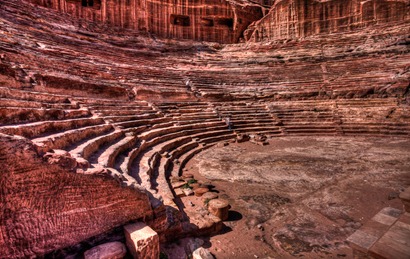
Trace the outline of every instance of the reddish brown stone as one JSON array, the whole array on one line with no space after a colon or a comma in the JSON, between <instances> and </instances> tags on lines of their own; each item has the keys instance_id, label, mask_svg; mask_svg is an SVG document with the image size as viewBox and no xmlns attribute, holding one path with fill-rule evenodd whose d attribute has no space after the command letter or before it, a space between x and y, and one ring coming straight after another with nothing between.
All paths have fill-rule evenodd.
<instances>
[{"instance_id":1,"label":"reddish brown stone","mask_svg":"<svg viewBox=\"0 0 410 259\"><path fill-rule=\"evenodd\" d=\"M15 258L39 256L56 249L73 245L83 240L105 232L128 221L150 215L151 207L147 195L134 189L122 188L114 180L104 177L96 177L77 174L67 171L56 165L51 165L42 161L32 144L26 139L8 136L0 134L0 158L3 162L2 169L0 173L0 193L2 198L0 206L0 250L4 258Z\"/></svg>"},{"instance_id":2,"label":"reddish brown stone","mask_svg":"<svg viewBox=\"0 0 410 259\"><path fill-rule=\"evenodd\" d=\"M127 225L124 227L126 240L127 240L127 245L130 251L134 258L141 258L154 259L159 258L159 249L160 251L159 243L159 239L158 234L154 231L148 226L141 222L133 224Z\"/></svg>"},{"instance_id":3,"label":"reddish brown stone","mask_svg":"<svg viewBox=\"0 0 410 259\"><path fill-rule=\"evenodd\" d=\"M201 197L203 194L208 192L209 190L208 188L204 187L199 187L195 189L194 190L195 196Z\"/></svg>"},{"instance_id":4,"label":"reddish brown stone","mask_svg":"<svg viewBox=\"0 0 410 259\"><path fill-rule=\"evenodd\" d=\"M249 32L246 33L248 39L257 41L268 40L296 39L322 33L326 33L345 32L369 26L376 23L398 21L409 19L409 5L407 0L397 0L393 1L383 0L372 0L368 1L352 0L342 0L320 1L310 0L284 0L277 1L268 14L251 27L253 31L251 37Z\"/></svg>"},{"instance_id":5,"label":"reddish brown stone","mask_svg":"<svg viewBox=\"0 0 410 259\"><path fill-rule=\"evenodd\" d=\"M237 42L248 25L252 22L261 18L262 14L261 8L253 4L242 4L241 1L227 1L223 0L199 1L192 3L184 1L164 1L158 2L150 0L136 0L124 2L101 0L88 1L72 0L66 1L62 5L59 0L28 0L34 3L55 9L68 14L91 21L104 23L119 27L133 29L153 33L161 37L184 39L190 39L202 41L211 41L223 43L232 43ZM160 19L156 14L161 13Z\"/></svg>"},{"instance_id":6,"label":"reddish brown stone","mask_svg":"<svg viewBox=\"0 0 410 259\"><path fill-rule=\"evenodd\" d=\"M84 254L84 259L123 259L127 252L125 245L119 242L110 242L91 248L93 249L87 250Z\"/></svg>"},{"instance_id":7,"label":"reddish brown stone","mask_svg":"<svg viewBox=\"0 0 410 259\"><path fill-rule=\"evenodd\" d=\"M209 212L215 216L216 216L222 220L226 220L228 219L230 206L228 201L223 199L211 199L208 204L208 208Z\"/></svg>"}]
</instances>

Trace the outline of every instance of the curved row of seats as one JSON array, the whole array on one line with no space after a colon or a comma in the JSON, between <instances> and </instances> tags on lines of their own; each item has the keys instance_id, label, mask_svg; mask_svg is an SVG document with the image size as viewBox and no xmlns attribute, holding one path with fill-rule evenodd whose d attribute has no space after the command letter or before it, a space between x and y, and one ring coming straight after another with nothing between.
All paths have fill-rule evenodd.
<instances>
[{"instance_id":1,"label":"curved row of seats","mask_svg":"<svg viewBox=\"0 0 410 259\"><path fill-rule=\"evenodd\" d=\"M410 136L410 106L405 100L409 98L408 81L410 52L407 39L403 35L408 34L408 24L399 24L393 29L385 28L370 38L360 33L321 36L280 44L228 46L224 49L216 51L206 45L200 46L207 51L198 51L191 45L170 45L164 42L141 38L129 31L111 34L95 25L97 33L82 31L74 20L46 9L39 12L33 5L20 5L20 0L0 1L0 30L8 33L0 34L1 62L11 70L19 68L33 82L30 90L11 88L0 82L0 132L22 136L31 139L41 153L62 149L67 151L83 165L77 172L93 173L103 168L126 185L143 187L164 204L176 208L175 197L169 182L171 176L180 176L185 165L196 154L218 143L233 140L240 134L264 134L272 137L300 135L331 135ZM148 98L150 93L161 93L165 100L157 103ZM168 102L167 97L186 98L183 102ZM108 98L122 89L120 99Z\"/></svg>"},{"instance_id":2,"label":"curved row of seats","mask_svg":"<svg viewBox=\"0 0 410 259\"><path fill-rule=\"evenodd\" d=\"M36 114L38 108L46 111L55 110L65 115L68 110L82 115L77 118L55 117L34 121L32 116L4 119L0 127L1 133L20 135L31 139L38 147L39 152L47 152L57 148L67 150L74 158L88 161L90 168L106 168L126 182L142 186L165 204L177 208L174 201L174 195L169 184L169 176L180 176L184 165L197 153L222 141L234 140L238 134L263 134L271 136L304 135L355 135L359 134L372 135L410 135L410 109L408 105L400 104L395 98L326 100L322 101L252 102L197 102L149 103L145 101L116 101L105 99L82 98L0 87L0 109L23 109L25 103L42 106L29 111ZM231 129L227 126L226 118L230 118Z\"/></svg>"}]
</instances>

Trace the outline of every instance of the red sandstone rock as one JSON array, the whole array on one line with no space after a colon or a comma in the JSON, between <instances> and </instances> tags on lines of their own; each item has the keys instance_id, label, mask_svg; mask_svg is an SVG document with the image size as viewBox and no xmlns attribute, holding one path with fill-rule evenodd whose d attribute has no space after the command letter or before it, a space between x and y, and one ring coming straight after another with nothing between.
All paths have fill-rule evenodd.
<instances>
[{"instance_id":1,"label":"red sandstone rock","mask_svg":"<svg viewBox=\"0 0 410 259\"><path fill-rule=\"evenodd\" d=\"M141 258L154 259L159 258L159 239L158 234L154 231L148 226L143 223L136 223L134 224L128 225L124 227L127 244L128 248L135 259L136 258Z\"/></svg>"},{"instance_id":2,"label":"red sandstone rock","mask_svg":"<svg viewBox=\"0 0 410 259\"><path fill-rule=\"evenodd\" d=\"M223 199L213 199L209 201L208 205L208 209L210 213L219 218L223 221L228 219L230 206L228 201Z\"/></svg>"},{"instance_id":3,"label":"red sandstone rock","mask_svg":"<svg viewBox=\"0 0 410 259\"><path fill-rule=\"evenodd\" d=\"M84 254L84 259L123 259L127 252L125 245L119 242L109 242L111 243L107 243L91 248L93 249L87 250Z\"/></svg>"},{"instance_id":4,"label":"red sandstone rock","mask_svg":"<svg viewBox=\"0 0 410 259\"><path fill-rule=\"evenodd\" d=\"M204 41L212 41L224 43L232 43L237 42L242 35L242 33L250 23L261 18L262 14L261 8L252 2L244 3L237 1L214 0L208 1L197 1L193 3L182 1L164 1L158 2L150 0L137 0L124 2L101 0L83 3L81 0L70 0L61 5L59 0L28 0L31 2L58 10L65 13L94 22L100 22L119 27L149 32L159 36L168 38L189 39Z\"/></svg>"},{"instance_id":5,"label":"red sandstone rock","mask_svg":"<svg viewBox=\"0 0 410 259\"><path fill-rule=\"evenodd\" d=\"M243 134L238 134L237 137L236 142L238 143L242 143L250 140L250 139L249 135Z\"/></svg>"},{"instance_id":6,"label":"red sandstone rock","mask_svg":"<svg viewBox=\"0 0 410 259\"><path fill-rule=\"evenodd\" d=\"M192 258L195 259L212 259L214 258L210 252L206 249L202 247L201 247L197 249L192 253Z\"/></svg>"},{"instance_id":7,"label":"red sandstone rock","mask_svg":"<svg viewBox=\"0 0 410 259\"><path fill-rule=\"evenodd\" d=\"M150 188L163 202L150 195L151 206L157 209L151 223L164 240L181 234L180 212L171 206L173 196L166 180L173 160L178 176L188 160L202 149L237 138L218 118L232 113L235 132L247 134L265 133L276 136L287 135L401 135L408 136L410 131L409 110L408 36L408 17L401 15L406 9L397 8L408 1L362 1L362 9L370 11L365 15L354 13L355 17L337 17L334 10L346 11L340 1L277 1L269 14L252 28L260 29L260 40L274 40L265 44L227 45L166 41L143 37L138 31L118 29L138 26L148 20L134 13L136 2L124 8L125 2L89 1L83 6L80 0L59 1L58 9L73 15L68 16L16 0L0 0L0 44L0 132L32 138L39 150L66 149L74 153L78 164L80 156L84 158L78 171L89 175L70 175L60 168L42 163L38 155L29 150L27 164L21 165L20 156L12 159L13 147L7 156L6 177L0 184L7 201L2 218L12 218L11 222L0 222L0 250L10 257L35 256L77 242L139 217L150 216L150 205L142 194L133 194L131 189ZM233 4L222 1L213 1L222 12L207 19L199 12L205 7L190 3L176 4L192 12L195 22L185 27L186 17L169 13L169 6L151 2L140 10L152 10L148 17L152 32L168 37L230 41L238 37L249 22L260 16L260 9L246 1ZM220 221L204 209L190 216L193 225L185 231L197 234L215 232L221 227ZM54 157L51 153L49 161L71 167L68 155ZM371 4L376 7L374 28L366 18L371 12ZM155 17L154 9L164 11L164 19ZM48 6L58 1L35 0L40 4ZM345 1L347 7L355 9L357 1ZM133 162L145 170L133 173ZM229 30L231 14L235 14L233 30ZM120 188L108 174L128 189ZM105 23L88 23L84 20L101 21ZM276 39L296 39L279 43ZM345 29L342 22L345 18L349 21ZM136 137L141 133L143 141L139 142ZM172 16L174 25L166 22ZM137 159L140 154L146 164ZM85 18L81 23L75 17ZM300 17L299 12L310 17ZM43 222L57 222L50 225Z\"/></svg>"},{"instance_id":8,"label":"red sandstone rock","mask_svg":"<svg viewBox=\"0 0 410 259\"><path fill-rule=\"evenodd\" d=\"M398 21L409 19L409 0L395 0L391 1L383 0L372 0L368 1L352 0L341 0L319 1L313 0L278 0L272 7L268 14L255 24L252 28L253 32L246 32L247 38L257 41L264 40L273 40L296 39L322 33L330 33L343 32L365 27L376 23Z\"/></svg>"},{"instance_id":9,"label":"red sandstone rock","mask_svg":"<svg viewBox=\"0 0 410 259\"><path fill-rule=\"evenodd\" d=\"M17 258L39 256L56 249L73 245L87 238L100 234L125 223L151 214L151 207L147 195L134 189L122 188L113 180L102 177L97 177L74 174L65 170L58 166L48 164L42 161L29 141L23 138L7 136L2 134L0 138L0 158L3 162L0 174L0 193L1 197L0 212L0 250L3 257L8 258Z\"/></svg>"},{"instance_id":10,"label":"red sandstone rock","mask_svg":"<svg viewBox=\"0 0 410 259\"><path fill-rule=\"evenodd\" d=\"M208 188L204 187L199 187L195 189L194 190L195 196L201 197L203 194L208 192L209 190Z\"/></svg>"},{"instance_id":11,"label":"red sandstone rock","mask_svg":"<svg viewBox=\"0 0 410 259\"><path fill-rule=\"evenodd\" d=\"M214 192L207 192L203 194L202 197L202 201L205 202L209 202L210 200L218 198L218 194Z\"/></svg>"},{"instance_id":12,"label":"red sandstone rock","mask_svg":"<svg viewBox=\"0 0 410 259\"><path fill-rule=\"evenodd\" d=\"M49 152L44 155L44 157L48 163L52 165L55 164L61 166L61 167L69 170L73 170L77 167L77 163L76 159L72 158L70 154L67 151L63 150L52 150L55 152L51 153Z\"/></svg>"}]
</instances>

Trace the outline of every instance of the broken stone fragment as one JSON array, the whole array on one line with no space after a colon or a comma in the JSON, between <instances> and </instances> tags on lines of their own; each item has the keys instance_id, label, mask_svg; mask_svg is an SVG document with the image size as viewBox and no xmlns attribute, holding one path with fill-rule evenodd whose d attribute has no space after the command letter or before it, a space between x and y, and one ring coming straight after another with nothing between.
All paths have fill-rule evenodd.
<instances>
[{"instance_id":1,"label":"broken stone fragment","mask_svg":"<svg viewBox=\"0 0 410 259\"><path fill-rule=\"evenodd\" d=\"M110 242L91 248L93 249L87 250L84 254L84 259L119 259L123 258L126 254L126 249L125 245L119 242Z\"/></svg>"},{"instance_id":2,"label":"broken stone fragment","mask_svg":"<svg viewBox=\"0 0 410 259\"><path fill-rule=\"evenodd\" d=\"M70 153L64 150L60 150L56 149L57 150L53 150L53 152L48 152L44 155L44 159L50 164L56 164L62 167L63 168L71 170L75 169L77 165L77 162L75 158L71 157Z\"/></svg>"},{"instance_id":3,"label":"broken stone fragment","mask_svg":"<svg viewBox=\"0 0 410 259\"><path fill-rule=\"evenodd\" d=\"M237 143L242 143L250 140L250 139L249 135L245 134L238 134L236 140Z\"/></svg>"},{"instance_id":4,"label":"broken stone fragment","mask_svg":"<svg viewBox=\"0 0 410 259\"><path fill-rule=\"evenodd\" d=\"M77 157L76 160L77 164L77 168L81 168L81 169L85 170L90 167L90 165L89 161L81 157Z\"/></svg>"},{"instance_id":5,"label":"broken stone fragment","mask_svg":"<svg viewBox=\"0 0 410 259\"><path fill-rule=\"evenodd\" d=\"M194 190L195 196L200 197L205 193L206 193L210 190L208 188L204 187L199 187L195 189Z\"/></svg>"},{"instance_id":6,"label":"broken stone fragment","mask_svg":"<svg viewBox=\"0 0 410 259\"><path fill-rule=\"evenodd\" d=\"M216 216L222 220L227 220L228 218L230 206L228 201L223 199L211 199L208 204L208 208L209 212L215 216Z\"/></svg>"},{"instance_id":7,"label":"broken stone fragment","mask_svg":"<svg viewBox=\"0 0 410 259\"><path fill-rule=\"evenodd\" d=\"M218 194L214 192L207 192L203 194L202 197L202 201L204 202L208 200L208 202L213 199L214 199L218 198Z\"/></svg>"},{"instance_id":8,"label":"broken stone fragment","mask_svg":"<svg viewBox=\"0 0 410 259\"><path fill-rule=\"evenodd\" d=\"M178 197L182 197L186 195L185 194L181 188L178 188L173 191L175 191L175 195Z\"/></svg>"},{"instance_id":9,"label":"broken stone fragment","mask_svg":"<svg viewBox=\"0 0 410 259\"><path fill-rule=\"evenodd\" d=\"M185 186L185 182L183 181L177 181L179 182L174 182L173 181L172 186L174 189L182 187L184 184Z\"/></svg>"},{"instance_id":10,"label":"broken stone fragment","mask_svg":"<svg viewBox=\"0 0 410 259\"><path fill-rule=\"evenodd\" d=\"M194 193L192 189L188 188L186 188L182 189L182 190L186 197L187 196L193 195L193 193Z\"/></svg>"},{"instance_id":11,"label":"broken stone fragment","mask_svg":"<svg viewBox=\"0 0 410 259\"><path fill-rule=\"evenodd\" d=\"M155 259L159 258L160 253L159 242L159 237L157 233L148 226L141 222L131 224L124 227L126 242L128 248L134 258Z\"/></svg>"},{"instance_id":12,"label":"broken stone fragment","mask_svg":"<svg viewBox=\"0 0 410 259\"><path fill-rule=\"evenodd\" d=\"M195 259L212 259L214 258L212 254L206 249L202 247L201 247L197 249L192 253L192 258Z\"/></svg>"}]
</instances>

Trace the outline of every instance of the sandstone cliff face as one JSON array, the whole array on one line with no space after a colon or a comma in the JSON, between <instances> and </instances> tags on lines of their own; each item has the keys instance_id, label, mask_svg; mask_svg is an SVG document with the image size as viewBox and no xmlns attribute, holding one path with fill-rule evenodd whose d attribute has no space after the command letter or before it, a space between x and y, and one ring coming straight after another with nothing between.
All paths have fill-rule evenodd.
<instances>
[{"instance_id":1,"label":"sandstone cliff face","mask_svg":"<svg viewBox=\"0 0 410 259\"><path fill-rule=\"evenodd\" d=\"M327 1L317 0L278 0L272 7L268 15L259 21L245 33L246 39L255 41L268 40L294 39L317 34L344 32L366 27L370 25L396 21L401 21L410 19L410 6L408 0L369 0L365 1L359 0L331 0Z\"/></svg>"},{"instance_id":2,"label":"sandstone cliff face","mask_svg":"<svg viewBox=\"0 0 410 259\"><path fill-rule=\"evenodd\" d=\"M93 1L85 0L29 0L30 2L55 9L73 16L95 22L102 22L109 25L149 32L161 37L169 38L188 39L226 43L232 43L237 42L248 25L252 22L262 18L262 12L258 5L247 5L231 3L225 0L198 0L192 1L170 0L159 1L145 0L130 0L126 1L104 0Z\"/></svg>"},{"instance_id":3,"label":"sandstone cliff face","mask_svg":"<svg viewBox=\"0 0 410 259\"><path fill-rule=\"evenodd\" d=\"M92 236L102 233L129 221L148 216L151 212L150 204L146 194L132 189L121 188L118 183L110 178L80 175L64 171L60 167L46 164L36 153L32 144L28 140L1 134L0 139L0 159L2 166L0 174L0 258L27 258L44 254L53 250L72 245Z\"/></svg>"}]
</instances>

